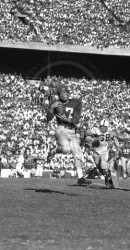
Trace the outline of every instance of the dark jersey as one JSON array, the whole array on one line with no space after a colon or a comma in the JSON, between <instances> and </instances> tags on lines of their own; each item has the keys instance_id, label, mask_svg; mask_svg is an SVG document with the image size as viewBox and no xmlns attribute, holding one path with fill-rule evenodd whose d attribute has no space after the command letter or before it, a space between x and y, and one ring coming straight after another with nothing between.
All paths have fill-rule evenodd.
<instances>
[{"instance_id":1,"label":"dark jersey","mask_svg":"<svg viewBox=\"0 0 130 250\"><path fill-rule=\"evenodd\" d=\"M72 98L74 99L70 99L67 103L63 103L64 113L63 115L67 118L71 120L71 125L73 125L74 127L74 125L79 123L80 118L81 114L82 104L80 99ZM57 124L60 125L66 125L67 123L68 122L63 122L60 118L59 116L58 118L58 113L56 108L54 108L53 113L54 114L50 113L49 109L48 108L47 117L47 121L49 121L53 119L55 115L57 122ZM54 101L50 104L50 108L51 106L55 101Z\"/></svg>"},{"instance_id":2,"label":"dark jersey","mask_svg":"<svg viewBox=\"0 0 130 250\"><path fill-rule=\"evenodd\" d=\"M128 158L130 159L130 142L122 142L121 149L121 157Z\"/></svg>"}]
</instances>

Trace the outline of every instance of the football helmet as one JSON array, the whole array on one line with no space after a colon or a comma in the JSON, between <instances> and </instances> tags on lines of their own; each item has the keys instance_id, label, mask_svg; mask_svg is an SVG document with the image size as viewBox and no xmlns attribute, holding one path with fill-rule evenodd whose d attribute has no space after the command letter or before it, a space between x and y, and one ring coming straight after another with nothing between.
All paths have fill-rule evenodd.
<instances>
[{"instance_id":1,"label":"football helmet","mask_svg":"<svg viewBox=\"0 0 130 250\"><path fill-rule=\"evenodd\" d=\"M109 121L104 119L102 121L101 119L100 125L100 129L102 133L106 133L108 129L109 125Z\"/></svg>"},{"instance_id":2,"label":"football helmet","mask_svg":"<svg viewBox=\"0 0 130 250\"><path fill-rule=\"evenodd\" d=\"M108 128L109 127L109 123L108 120L102 119L104 120L101 120L100 124L100 128L102 126L103 127L107 127Z\"/></svg>"}]
</instances>

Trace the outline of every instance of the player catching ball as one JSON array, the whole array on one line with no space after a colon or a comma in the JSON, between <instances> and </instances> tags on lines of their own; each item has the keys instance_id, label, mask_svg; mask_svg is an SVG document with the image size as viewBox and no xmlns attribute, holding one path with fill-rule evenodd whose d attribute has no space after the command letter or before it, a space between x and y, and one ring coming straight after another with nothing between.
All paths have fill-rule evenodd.
<instances>
[{"instance_id":1,"label":"player catching ball","mask_svg":"<svg viewBox=\"0 0 130 250\"><path fill-rule=\"evenodd\" d=\"M48 163L54 155L58 153L62 153L66 154L70 152L71 152L74 158L74 165L76 169L77 172L78 182L79 185L86 184L90 184L91 182L92 181L86 179L83 174L82 165L82 152L76 132L76 126L79 122L81 114L82 107L82 103L80 99L74 98L70 99L69 96L69 92L66 85L60 84L57 86L57 90L58 100L51 103L50 103L47 114L47 122L51 121L55 116L56 118L57 124L56 133L56 137L58 144L57 148L50 151L47 158Z\"/></svg>"}]
</instances>

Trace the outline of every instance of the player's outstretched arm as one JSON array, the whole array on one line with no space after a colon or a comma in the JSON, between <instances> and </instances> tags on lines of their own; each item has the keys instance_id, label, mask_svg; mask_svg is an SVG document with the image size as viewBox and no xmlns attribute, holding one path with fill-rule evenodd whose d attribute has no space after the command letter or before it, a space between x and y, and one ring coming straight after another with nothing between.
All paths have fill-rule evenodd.
<instances>
[{"instance_id":1,"label":"player's outstretched arm","mask_svg":"<svg viewBox=\"0 0 130 250\"><path fill-rule=\"evenodd\" d=\"M130 141L130 136L122 136L116 133L117 132L112 132L112 135L120 140L129 141Z\"/></svg>"},{"instance_id":2,"label":"player's outstretched arm","mask_svg":"<svg viewBox=\"0 0 130 250\"><path fill-rule=\"evenodd\" d=\"M121 140L128 141L130 141L130 136L122 136L118 135L117 138Z\"/></svg>"},{"instance_id":3,"label":"player's outstretched arm","mask_svg":"<svg viewBox=\"0 0 130 250\"><path fill-rule=\"evenodd\" d=\"M129 141L130 141L130 136L123 136L116 133L118 132L112 131L111 132L111 136L115 137L120 140Z\"/></svg>"}]
</instances>

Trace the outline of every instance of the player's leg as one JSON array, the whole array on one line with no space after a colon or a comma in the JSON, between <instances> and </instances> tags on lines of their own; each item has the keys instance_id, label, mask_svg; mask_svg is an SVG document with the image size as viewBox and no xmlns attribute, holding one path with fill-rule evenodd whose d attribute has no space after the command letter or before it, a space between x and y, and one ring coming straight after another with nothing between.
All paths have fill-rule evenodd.
<instances>
[{"instance_id":1,"label":"player's leg","mask_svg":"<svg viewBox=\"0 0 130 250\"><path fill-rule=\"evenodd\" d=\"M123 157L121 157L121 163L123 172L122 175L123 178L127 178L127 165L128 159Z\"/></svg>"},{"instance_id":2,"label":"player's leg","mask_svg":"<svg viewBox=\"0 0 130 250\"><path fill-rule=\"evenodd\" d=\"M97 167L99 166L100 162L101 156L95 152L93 154L94 161Z\"/></svg>"},{"instance_id":3,"label":"player's leg","mask_svg":"<svg viewBox=\"0 0 130 250\"><path fill-rule=\"evenodd\" d=\"M79 185L86 184L90 184L91 182L92 181L88 180L84 177L83 168L83 164L82 159L83 159L82 155L82 151L80 146L79 143L78 139L75 134L73 134L71 135L70 144L71 152L72 152L74 159L74 165L76 169L77 172L78 182Z\"/></svg>"},{"instance_id":4,"label":"player's leg","mask_svg":"<svg viewBox=\"0 0 130 250\"><path fill-rule=\"evenodd\" d=\"M119 179L121 171L120 161L120 157L115 156L114 161L114 169L117 173L117 178Z\"/></svg>"},{"instance_id":5,"label":"player's leg","mask_svg":"<svg viewBox=\"0 0 130 250\"><path fill-rule=\"evenodd\" d=\"M56 131L56 136L57 144L56 148L53 149L49 151L47 158L47 163L49 163L56 153L57 154L61 154L61 153L65 154L69 152L70 151L70 147L67 135L65 130L64 130L60 128L59 127Z\"/></svg>"},{"instance_id":6,"label":"player's leg","mask_svg":"<svg viewBox=\"0 0 130 250\"><path fill-rule=\"evenodd\" d=\"M128 159L127 166L127 176L130 177L130 159Z\"/></svg>"},{"instance_id":7,"label":"player's leg","mask_svg":"<svg viewBox=\"0 0 130 250\"><path fill-rule=\"evenodd\" d=\"M97 173L98 178L102 178L103 176L101 165L101 157L98 153L94 152L93 155L94 162L96 166L95 169L95 170Z\"/></svg>"},{"instance_id":8,"label":"player's leg","mask_svg":"<svg viewBox=\"0 0 130 250\"><path fill-rule=\"evenodd\" d=\"M109 152L108 150L104 150L104 152L102 152L101 157L101 166L102 172L105 178L105 184L107 188L111 188L111 189L115 187L116 185L117 187L117 183L116 172L114 170L112 171L111 172L108 160Z\"/></svg>"},{"instance_id":9,"label":"player's leg","mask_svg":"<svg viewBox=\"0 0 130 250\"><path fill-rule=\"evenodd\" d=\"M101 172L101 157L98 153L94 152L93 155L94 162L96 166L96 167L99 172L99 173L103 174Z\"/></svg>"},{"instance_id":10,"label":"player's leg","mask_svg":"<svg viewBox=\"0 0 130 250\"><path fill-rule=\"evenodd\" d=\"M122 175L123 170L122 163L122 157L120 155L117 161L118 167L118 171L117 175L118 173L118 177L119 179Z\"/></svg>"},{"instance_id":11,"label":"player's leg","mask_svg":"<svg viewBox=\"0 0 130 250\"><path fill-rule=\"evenodd\" d=\"M113 156L113 157L109 159L108 164L109 164L109 168L112 174L113 173L115 175L117 175L119 179L120 166L119 168L119 158L116 158L116 156Z\"/></svg>"}]
</instances>

